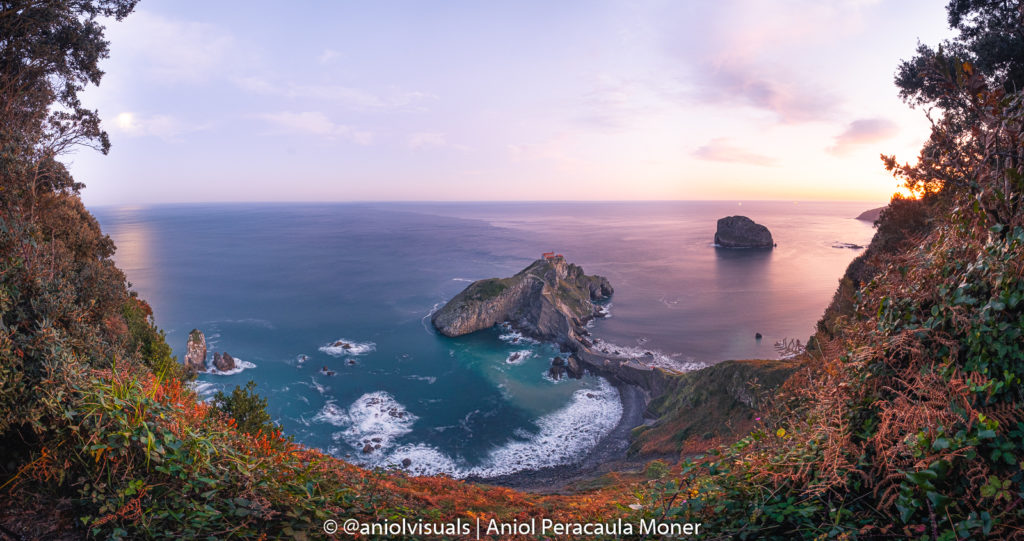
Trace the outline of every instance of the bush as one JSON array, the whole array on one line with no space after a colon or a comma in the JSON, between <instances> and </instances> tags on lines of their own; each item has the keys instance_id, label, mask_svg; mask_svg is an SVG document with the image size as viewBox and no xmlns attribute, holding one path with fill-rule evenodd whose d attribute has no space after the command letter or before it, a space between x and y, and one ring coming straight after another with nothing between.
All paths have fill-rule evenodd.
<instances>
[{"instance_id":1,"label":"bush","mask_svg":"<svg viewBox=\"0 0 1024 541\"><path fill-rule=\"evenodd\" d=\"M267 400L255 392L256 383L251 380L244 387L236 386L229 396L219 390L213 397L213 405L233 419L237 428L241 431L251 434L263 433L267 434L279 430L278 425L270 421L270 415L266 412Z\"/></svg>"}]
</instances>

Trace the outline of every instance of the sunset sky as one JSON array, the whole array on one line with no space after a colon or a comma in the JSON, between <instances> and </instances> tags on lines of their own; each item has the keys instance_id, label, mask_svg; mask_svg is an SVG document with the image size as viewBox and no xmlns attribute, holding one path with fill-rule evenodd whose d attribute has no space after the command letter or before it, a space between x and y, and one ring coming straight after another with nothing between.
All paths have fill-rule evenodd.
<instances>
[{"instance_id":1,"label":"sunset sky","mask_svg":"<svg viewBox=\"0 0 1024 541\"><path fill-rule=\"evenodd\" d=\"M911 56L918 40L933 45L948 35L943 2L916 0L541 1L531 2L219 2L143 0L135 14L107 28L112 50L102 85L85 93L85 105L99 109L114 146L107 157L84 149L68 157L88 205L227 201L794 199L886 201L899 185L881 166L880 152L912 161L927 133L925 113L902 104L892 81L899 60Z\"/></svg>"}]
</instances>

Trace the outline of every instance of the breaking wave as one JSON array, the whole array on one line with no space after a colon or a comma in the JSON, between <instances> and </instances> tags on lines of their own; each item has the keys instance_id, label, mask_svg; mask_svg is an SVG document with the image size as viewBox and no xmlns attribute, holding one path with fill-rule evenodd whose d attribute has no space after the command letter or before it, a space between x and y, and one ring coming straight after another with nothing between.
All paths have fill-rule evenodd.
<instances>
[{"instance_id":1,"label":"breaking wave","mask_svg":"<svg viewBox=\"0 0 1024 541\"><path fill-rule=\"evenodd\" d=\"M594 339L594 350L608 354L632 358L646 365L682 372L687 372L707 368L709 364L688 358L683 360L678 358L679 354L669 355L654 349L647 349L635 346L624 346L599 339Z\"/></svg>"},{"instance_id":2,"label":"breaking wave","mask_svg":"<svg viewBox=\"0 0 1024 541\"><path fill-rule=\"evenodd\" d=\"M532 350L518 350L510 353L505 361L507 364L516 365L521 364L527 359L533 355Z\"/></svg>"},{"instance_id":3,"label":"breaking wave","mask_svg":"<svg viewBox=\"0 0 1024 541\"><path fill-rule=\"evenodd\" d=\"M333 437L335 441L342 440L350 446L365 455L379 455L394 445L396 439L412 431L412 426L418 418L397 401L388 392L378 391L362 395L345 410L339 407L331 400L313 417L313 421L327 423L346 430L334 433Z\"/></svg>"},{"instance_id":4,"label":"breaking wave","mask_svg":"<svg viewBox=\"0 0 1024 541\"><path fill-rule=\"evenodd\" d=\"M213 375L226 376L238 374L247 369L255 368L257 365L243 360L236 357L234 358L235 364L235 368L225 371L220 371L215 368L212 359L207 362L207 372Z\"/></svg>"},{"instance_id":5,"label":"breaking wave","mask_svg":"<svg viewBox=\"0 0 1024 541\"><path fill-rule=\"evenodd\" d=\"M377 466L396 467L415 475L428 475L445 474L460 478L471 476L486 478L510 474L521 471L571 464L583 459L596 444L618 424L623 413L618 390L602 378L597 389L583 389L576 391L570 404L538 419L536 434L518 430L509 441L491 450L481 464L474 466L463 464L432 446L420 443L404 444L385 454L371 453L370 464ZM410 420L406 426L392 422L381 443L388 442L410 430Z\"/></svg>"},{"instance_id":6,"label":"breaking wave","mask_svg":"<svg viewBox=\"0 0 1024 541\"><path fill-rule=\"evenodd\" d=\"M195 380L189 384L189 385L202 401L206 402L212 400L215 393L221 389L219 385L214 383L200 380Z\"/></svg>"},{"instance_id":7,"label":"breaking wave","mask_svg":"<svg viewBox=\"0 0 1024 541\"><path fill-rule=\"evenodd\" d=\"M356 356L368 353L376 349L376 344L372 342L368 342L362 343L342 338L320 347L319 351L323 352L335 357L350 356Z\"/></svg>"},{"instance_id":8,"label":"breaking wave","mask_svg":"<svg viewBox=\"0 0 1024 541\"><path fill-rule=\"evenodd\" d=\"M507 323L499 323L499 329L503 333L499 335L499 339L510 344L524 344L533 345L541 343L531 338L525 336L521 333L513 329L511 325Z\"/></svg>"}]
</instances>

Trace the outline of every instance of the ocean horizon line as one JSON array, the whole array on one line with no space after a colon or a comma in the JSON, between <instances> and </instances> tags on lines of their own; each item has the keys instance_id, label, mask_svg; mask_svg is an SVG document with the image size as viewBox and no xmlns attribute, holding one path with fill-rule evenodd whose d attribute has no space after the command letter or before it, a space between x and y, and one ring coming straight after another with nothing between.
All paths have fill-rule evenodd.
<instances>
[{"instance_id":1,"label":"ocean horizon line","mask_svg":"<svg viewBox=\"0 0 1024 541\"><path fill-rule=\"evenodd\" d=\"M808 203L816 204L823 203L842 203L876 205L887 205L889 201L830 199L645 199L641 200L619 199L598 200L593 200L331 200L323 201L307 200L285 201L207 201L140 203L118 203L86 204L86 208L137 208L199 206L248 206L317 205L424 205L437 204L466 205L481 204L488 205L505 204L509 205L528 204L647 204L670 203Z\"/></svg>"}]
</instances>

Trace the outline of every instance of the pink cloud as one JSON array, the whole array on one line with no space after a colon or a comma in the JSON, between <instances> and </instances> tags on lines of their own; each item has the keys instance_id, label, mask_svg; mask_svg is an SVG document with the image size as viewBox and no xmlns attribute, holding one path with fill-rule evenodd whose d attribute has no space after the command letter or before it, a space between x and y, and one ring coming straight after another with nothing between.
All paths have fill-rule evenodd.
<instances>
[{"instance_id":1,"label":"pink cloud","mask_svg":"<svg viewBox=\"0 0 1024 541\"><path fill-rule=\"evenodd\" d=\"M828 152L838 155L846 154L855 147L888 139L896 135L899 129L895 122L883 118L868 118L856 120L850 123L845 130L836 137L833 146L829 147Z\"/></svg>"},{"instance_id":2,"label":"pink cloud","mask_svg":"<svg viewBox=\"0 0 1024 541\"><path fill-rule=\"evenodd\" d=\"M777 163L775 159L769 156L760 154L732 145L727 138L716 138L692 152L694 156L702 160L762 166L772 166Z\"/></svg>"}]
</instances>

